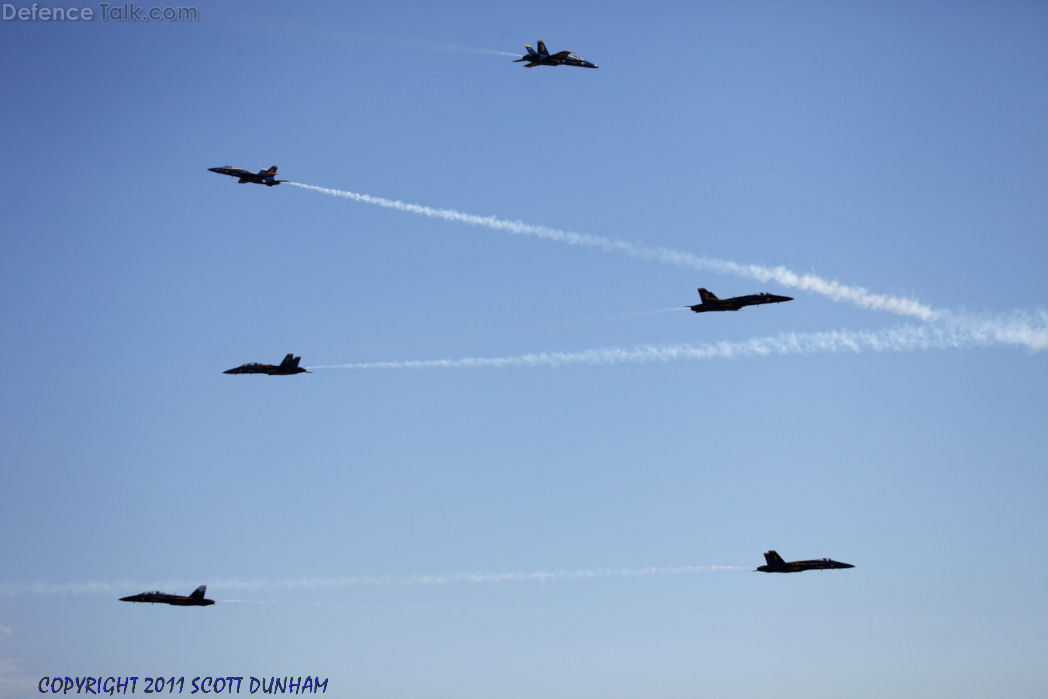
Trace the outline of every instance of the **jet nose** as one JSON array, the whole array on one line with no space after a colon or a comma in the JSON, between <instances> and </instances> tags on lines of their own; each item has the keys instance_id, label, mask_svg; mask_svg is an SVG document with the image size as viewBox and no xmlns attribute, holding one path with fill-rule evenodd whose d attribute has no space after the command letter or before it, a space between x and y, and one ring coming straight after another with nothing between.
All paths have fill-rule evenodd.
<instances>
[{"instance_id":1,"label":"jet nose","mask_svg":"<svg viewBox=\"0 0 1048 699\"><path fill-rule=\"evenodd\" d=\"M208 168L209 171L214 172L219 172L221 168L215 167L211 167L213 168Z\"/></svg>"}]
</instances>

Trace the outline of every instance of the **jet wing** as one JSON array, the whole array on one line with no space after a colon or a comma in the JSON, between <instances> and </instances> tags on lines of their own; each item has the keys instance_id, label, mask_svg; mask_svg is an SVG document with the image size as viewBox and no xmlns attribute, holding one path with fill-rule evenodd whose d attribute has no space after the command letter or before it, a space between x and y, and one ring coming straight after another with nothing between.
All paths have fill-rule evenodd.
<instances>
[{"instance_id":1,"label":"jet wing","mask_svg":"<svg viewBox=\"0 0 1048 699\"><path fill-rule=\"evenodd\" d=\"M524 66L524 67L529 68L533 68L540 65L539 63L529 63Z\"/></svg>"},{"instance_id":2,"label":"jet wing","mask_svg":"<svg viewBox=\"0 0 1048 699\"><path fill-rule=\"evenodd\" d=\"M557 53L550 55L549 58L556 60L563 60L571 55L571 51L561 51Z\"/></svg>"}]
</instances>

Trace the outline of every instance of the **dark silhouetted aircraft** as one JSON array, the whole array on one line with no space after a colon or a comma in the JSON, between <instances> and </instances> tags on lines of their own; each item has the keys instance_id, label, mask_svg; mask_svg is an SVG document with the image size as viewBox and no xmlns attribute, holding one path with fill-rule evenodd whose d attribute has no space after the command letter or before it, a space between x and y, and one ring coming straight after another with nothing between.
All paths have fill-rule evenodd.
<instances>
[{"instance_id":1,"label":"dark silhouetted aircraft","mask_svg":"<svg viewBox=\"0 0 1048 699\"><path fill-rule=\"evenodd\" d=\"M794 298L764 293L721 299L704 288L699 288L698 292L702 301L700 304L688 306L695 313L714 311L737 311L746 306L786 302Z\"/></svg>"},{"instance_id":2,"label":"dark silhouetted aircraft","mask_svg":"<svg viewBox=\"0 0 1048 699\"><path fill-rule=\"evenodd\" d=\"M206 585L201 585L192 593L188 596L152 591L121 598L120 601L134 602L161 603L178 606L206 606L215 604L214 600L205 599Z\"/></svg>"},{"instance_id":3,"label":"dark silhouetted aircraft","mask_svg":"<svg viewBox=\"0 0 1048 699\"><path fill-rule=\"evenodd\" d=\"M242 169L229 166L209 168L209 171L229 176L238 177L238 183L252 183L263 184L267 186L273 186L285 181L274 179L277 171L277 166L275 165L267 169L255 173Z\"/></svg>"},{"instance_id":4,"label":"dark silhouetted aircraft","mask_svg":"<svg viewBox=\"0 0 1048 699\"><path fill-rule=\"evenodd\" d=\"M828 558L809 560L785 562L776 551L770 550L764 554L766 565L758 567L756 571L771 573L787 573L802 572L808 570L839 569L853 568L854 566L850 564L834 561Z\"/></svg>"},{"instance_id":5,"label":"dark silhouetted aircraft","mask_svg":"<svg viewBox=\"0 0 1048 699\"><path fill-rule=\"evenodd\" d=\"M567 65L588 68L598 68L598 66L579 57L568 51L563 51L550 55L543 41L539 40L537 44L538 50L533 49L530 45L525 45L527 52L523 57L512 62L528 62L524 67L531 68L542 65L552 66Z\"/></svg>"},{"instance_id":6,"label":"dark silhouetted aircraft","mask_svg":"<svg viewBox=\"0 0 1048 699\"><path fill-rule=\"evenodd\" d=\"M289 353L285 357L281 363L277 365L254 363L249 363L224 371L225 374L256 374L279 375L291 375L301 373L310 373L305 369L300 367L299 364L301 357L296 357Z\"/></svg>"}]
</instances>

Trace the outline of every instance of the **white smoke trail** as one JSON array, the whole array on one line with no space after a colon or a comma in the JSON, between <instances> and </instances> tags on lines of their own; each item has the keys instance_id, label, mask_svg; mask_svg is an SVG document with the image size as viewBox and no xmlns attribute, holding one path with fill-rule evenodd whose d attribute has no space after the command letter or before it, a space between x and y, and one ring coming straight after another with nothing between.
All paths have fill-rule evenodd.
<instances>
[{"instance_id":1,"label":"white smoke trail","mask_svg":"<svg viewBox=\"0 0 1048 699\"><path fill-rule=\"evenodd\" d=\"M781 266L769 267L707 257L672 249L568 231L488 216L464 213L452 209L436 208L347 191L288 181L287 183L308 190L437 219L450 221L580 246L597 248L605 252L618 252L637 259L648 260L699 270L739 276L764 282L772 280L784 286L819 294L835 301L846 301L867 309L883 310L928 321L936 317L936 310L913 299L873 293L862 287L846 285L810 273L800 274Z\"/></svg>"},{"instance_id":2,"label":"white smoke trail","mask_svg":"<svg viewBox=\"0 0 1048 699\"><path fill-rule=\"evenodd\" d=\"M695 344L641 345L630 348L604 348L567 352L542 352L500 357L472 357L445 359L366 362L311 366L310 370L337 369L453 369L531 367L559 367L571 365L600 366L604 365L796 355L822 353L903 352L921 350L967 349L1003 345L1020 346L1032 351L1048 350L1048 313L1040 312L1017 312L1011 316L981 319L964 317L955 322L942 321L933 325L901 326L876 331L857 331L841 330L807 333L792 332L742 341Z\"/></svg>"},{"instance_id":3,"label":"white smoke trail","mask_svg":"<svg viewBox=\"0 0 1048 699\"><path fill-rule=\"evenodd\" d=\"M210 589L248 591L337 589L362 586L383 587L443 586L457 584L492 584L522 582L551 582L592 579L682 575L710 571L751 570L747 567L723 565L686 565L682 566L653 566L637 568L608 568L490 573L480 572L466 572L396 576L303 577L276 579L227 579L209 582ZM130 591L157 588L168 590L190 589L200 583L182 580L153 581L146 583L123 580L119 581L89 581L58 583L0 583L0 596L38 595L51 596L104 594L126 594ZM241 602L246 600L233 599L224 601Z\"/></svg>"}]
</instances>

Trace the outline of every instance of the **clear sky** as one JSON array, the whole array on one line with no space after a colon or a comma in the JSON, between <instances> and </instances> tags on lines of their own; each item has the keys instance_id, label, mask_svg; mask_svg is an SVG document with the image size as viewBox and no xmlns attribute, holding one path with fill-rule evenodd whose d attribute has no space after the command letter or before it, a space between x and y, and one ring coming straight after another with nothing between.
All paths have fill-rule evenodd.
<instances>
[{"instance_id":1,"label":"clear sky","mask_svg":"<svg viewBox=\"0 0 1048 699\"><path fill-rule=\"evenodd\" d=\"M325 676L334 697L1039 696L1048 684L1048 558L1047 312L1048 8L1044 3L485 2L199 2L199 22L0 22L4 106L0 113L0 280L5 360L0 366L0 697L32 697L42 676ZM298 187L241 185L206 168L228 164L255 170L275 164L294 182L496 219L472 226L466 216L399 210ZM724 314L689 314L701 285L723 297L766 291L796 300ZM785 576L750 573L772 547L788 560L829 556L856 568ZM539 38L601 66L525 69L511 60ZM216 606L190 609L121 603L116 598L152 589L185 594L204 583ZM296 377L226 376L221 371L249 361L277 362L290 351L316 370Z\"/></svg>"}]
</instances>

